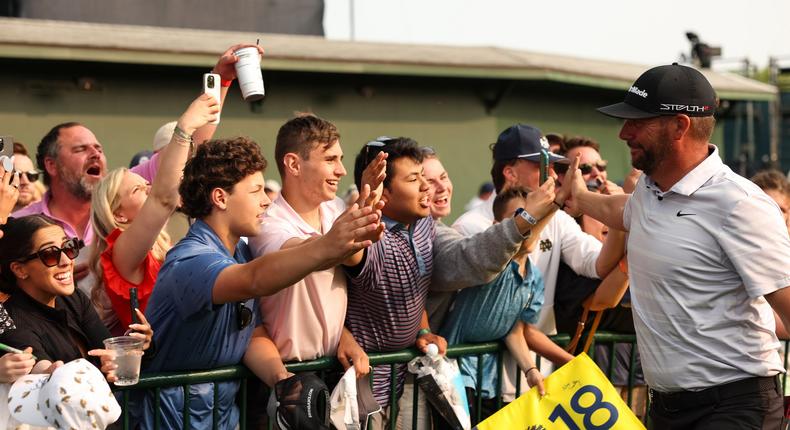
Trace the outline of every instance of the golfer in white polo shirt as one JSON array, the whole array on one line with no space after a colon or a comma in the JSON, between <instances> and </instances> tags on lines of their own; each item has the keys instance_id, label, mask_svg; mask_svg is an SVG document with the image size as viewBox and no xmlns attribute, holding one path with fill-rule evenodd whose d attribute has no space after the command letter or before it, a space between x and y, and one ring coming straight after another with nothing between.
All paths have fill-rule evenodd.
<instances>
[{"instance_id":1,"label":"golfer in white polo shirt","mask_svg":"<svg viewBox=\"0 0 790 430\"><path fill-rule=\"evenodd\" d=\"M629 273L635 326L646 379L651 389L651 415L653 429L779 429L783 418L783 398L777 375L784 372L771 307L788 323L790 308L790 241L778 206L755 185L723 164L716 147L708 143L714 127L717 96L703 74L689 67L674 64L650 69L640 76L626 94L624 102L598 109L604 114L625 120L619 137L629 145L633 166L644 171L633 195L609 196L588 192L575 161L569 172L574 181L571 199L565 204L593 216L611 227L628 231Z\"/></svg>"}]
</instances>

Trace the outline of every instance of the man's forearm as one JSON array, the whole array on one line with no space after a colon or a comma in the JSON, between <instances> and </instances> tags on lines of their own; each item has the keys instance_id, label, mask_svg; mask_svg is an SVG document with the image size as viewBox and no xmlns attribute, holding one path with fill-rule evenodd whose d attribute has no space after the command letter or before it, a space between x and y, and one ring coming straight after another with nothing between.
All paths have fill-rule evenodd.
<instances>
[{"instance_id":1,"label":"man's forearm","mask_svg":"<svg viewBox=\"0 0 790 430\"><path fill-rule=\"evenodd\" d=\"M244 364L260 379L270 387L274 387L277 382L288 377L288 373L282 361L276 346L262 325L256 328L252 338L243 358Z\"/></svg>"},{"instance_id":2,"label":"man's forearm","mask_svg":"<svg viewBox=\"0 0 790 430\"><path fill-rule=\"evenodd\" d=\"M583 213L592 217L598 220L609 227L617 230L626 231L623 222L623 213L626 203L631 196L627 194L613 195L606 195L590 192L585 192L579 195L574 196L579 210Z\"/></svg>"},{"instance_id":3,"label":"man's forearm","mask_svg":"<svg viewBox=\"0 0 790 430\"><path fill-rule=\"evenodd\" d=\"M614 269L622 258L625 252L626 233L619 230L610 229L596 261L596 272L601 280Z\"/></svg>"},{"instance_id":4,"label":"man's forearm","mask_svg":"<svg viewBox=\"0 0 790 430\"><path fill-rule=\"evenodd\" d=\"M773 309L780 318L785 328L790 326L790 286L788 286L771 293L764 296Z\"/></svg>"},{"instance_id":5,"label":"man's forearm","mask_svg":"<svg viewBox=\"0 0 790 430\"><path fill-rule=\"evenodd\" d=\"M525 339L529 348L537 354L546 358L556 365L560 366L573 359L573 355L570 354L555 343L533 325L531 324L526 324L526 328L524 332Z\"/></svg>"}]
</instances>

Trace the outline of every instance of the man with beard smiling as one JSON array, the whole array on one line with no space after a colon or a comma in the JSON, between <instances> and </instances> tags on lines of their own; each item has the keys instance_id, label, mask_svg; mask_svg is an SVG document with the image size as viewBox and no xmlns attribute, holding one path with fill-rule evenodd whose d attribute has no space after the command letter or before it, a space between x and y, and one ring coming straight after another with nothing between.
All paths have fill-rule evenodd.
<instances>
[{"instance_id":1,"label":"man with beard smiling","mask_svg":"<svg viewBox=\"0 0 790 430\"><path fill-rule=\"evenodd\" d=\"M709 143L715 123L716 91L698 70L676 64L653 68L642 74L628 91L623 102L600 108L601 113L625 120L619 136L629 146L633 166L644 171L632 195L605 195L588 192L576 160L567 175L573 183L570 205L614 228L629 231L628 259L634 321L646 380L650 389L652 429L706 429L779 428L783 418L783 397L778 376L783 370L771 307L787 324L790 313L790 247L790 239L776 204L758 187L722 163L717 148Z\"/></svg>"}]
</instances>

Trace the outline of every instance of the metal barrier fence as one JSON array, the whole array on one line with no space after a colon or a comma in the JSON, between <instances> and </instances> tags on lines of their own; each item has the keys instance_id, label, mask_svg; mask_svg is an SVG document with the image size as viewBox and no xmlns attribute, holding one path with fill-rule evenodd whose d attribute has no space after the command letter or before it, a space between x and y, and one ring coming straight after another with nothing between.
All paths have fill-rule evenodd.
<instances>
[{"instance_id":1,"label":"metal barrier fence","mask_svg":"<svg viewBox=\"0 0 790 430\"><path fill-rule=\"evenodd\" d=\"M211 370L182 373L166 373L142 375L138 384L130 387L116 387L114 391L122 393L122 403L123 413L121 420L124 429L131 429L128 413L130 394L133 390L150 390L154 395L155 429L159 429L160 392L163 387L182 387L184 391L184 405L183 416L184 428L190 428L188 405L190 386L195 384L240 380L240 392L238 398L240 413L239 429L243 430L247 429L247 412L248 394L247 379L256 377L245 366L230 366ZM480 386L483 372L481 356L488 353L497 354L498 382L496 397L498 408L502 406L501 399L504 344L498 341L478 344L455 345L448 348L447 356L453 358L464 356L478 356L477 395L475 400L477 415L472 417L473 425L480 421L482 399ZM595 344L604 344L627 343L631 349L626 401L628 405L632 405L635 387L634 380L636 339L634 335L628 335L601 332L594 334L594 341L588 354L594 358ZM370 365L390 365L392 378L397 377L396 365L407 362L421 354L415 348L389 353L373 353L369 355ZM322 372L342 369L338 361L333 357L325 357L316 360L286 364L287 369L294 373L311 371ZM415 386L413 394L412 428L416 427L418 415L417 411L420 392ZM609 366L604 372L610 380L614 371L615 347L610 347ZM558 345L566 345L570 340L566 334L551 337ZM790 340L784 340L784 365L787 369ZM397 411L397 400L394 394L395 384L391 384L393 388L390 405L390 411ZM220 417L216 408L213 411L213 429L217 428ZM390 414L390 428L394 428L398 413L394 412ZM522 391L519 377L516 383L516 398ZM214 404L217 404L217 391L214 390ZM782 379L783 386L786 387L786 374ZM535 363L540 367L540 356ZM649 409L649 404L645 404L645 411Z\"/></svg>"}]
</instances>

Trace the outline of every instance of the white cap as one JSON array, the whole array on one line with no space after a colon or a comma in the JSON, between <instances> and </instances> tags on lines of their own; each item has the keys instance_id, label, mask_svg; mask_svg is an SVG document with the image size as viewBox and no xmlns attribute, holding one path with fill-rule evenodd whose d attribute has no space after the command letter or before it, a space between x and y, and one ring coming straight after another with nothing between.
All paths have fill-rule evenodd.
<instances>
[{"instance_id":1,"label":"white cap","mask_svg":"<svg viewBox=\"0 0 790 430\"><path fill-rule=\"evenodd\" d=\"M174 132L175 127L177 123L176 121L172 121L165 124L158 129L154 136L153 141L153 151L157 152L161 150L168 145L171 139Z\"/></svg>"},{"instance_id":2,"label":"white cap","mask_svg":"<svg viewBox=\"0 0 790 430\"><path fill-rule=\"evenodd\" d=\"M266 179L264 188L273 192L279 193L281 190L281 186L279 182L273 179Z\"/></svg>"},{"instance_id":3,"label":"white cap","mask_svg":"<svg viewBox=\"0 0 790 430\"><path fill-rule=\"evenodd\" d=\"M13 417L20 422L36 426L52 426L57 428L104 429L118 419L121 414L121 409L104 377L100 371L86 360L77 359L57 369L51 375L27 375L14 383L9 392L9 408Z\"/></svg>"}]
</instances>

